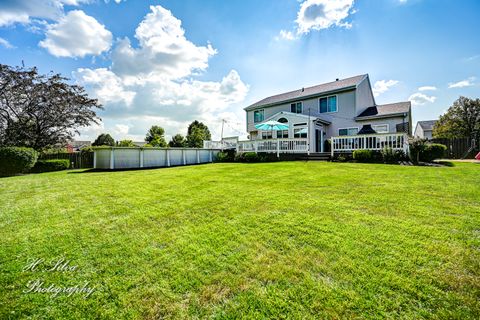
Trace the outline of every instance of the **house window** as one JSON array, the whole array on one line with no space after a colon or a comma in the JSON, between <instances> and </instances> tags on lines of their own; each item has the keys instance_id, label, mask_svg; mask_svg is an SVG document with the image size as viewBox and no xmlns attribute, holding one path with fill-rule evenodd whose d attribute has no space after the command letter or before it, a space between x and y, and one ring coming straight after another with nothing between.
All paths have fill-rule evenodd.
<instances>
[{"instance_id":1,"label":"house window","mask_svg":"<svg viewBox=\"0 0 480 320\"><path fill-rule=\"evenodd\" d=\"M308 132L307 128L297 128L299 129L294 129L294 138L307 138L307 132Z\"/></svg>"},{"instance_id":2,"label":"house window","mask_svg":"<svg viewBox=\"0 0 480 320\"><path fill-rule=\"evenodd\" d=\"M292 103L291 106L291 112L294 113L302 113L302 102L298 102L296 103Z\"/></svg>"},{"instance_id":3,"label":"house window","mask_svg":"<svg viewBox=\"0 0 480 320\"><path fill-rule=\"evenodd\" d=\"M278 119L278 122L283 123L288 123L288 120L286 118L282 117L283 118Z\"/></svg>"},{"instance_id":4,"label":"house window","mask_svg":"<svg viewBox=\"0 0 480 320\"><path fill-rule=\"evenodd\" d=\"M288 138L288 130L279 130L281 131L277 131L277 138Z\"/></svg>"},{"instance_id":5,"label":"house window","mask_svg":"<svg viewBox=\"0 0 480 320\"><path fill-rule=\"evenodd\" d=\"M263 131L262 134L262 139L272 139L272 131Z\"/></svg>"},{"instance_id":6,"label":"house window","mask_svg":"<svg viewBox=\"0 0 480 320\"><path fill-rule=\"evenodd\" d=\"M339 129L339 136L350 136L357 135L358 133L358 128L342 128L344 129Z\"/></svg>"},{"instance_id":7,"label":"house window","mask_svg":"<svg viewBox=\"0 0 480 320\"><path fill-rule=\"evenodd\" d=\"M264 110L262 109L260 110L258 110L254 111L254 121L255 123L262 122L264 119Z\"/></svg>"},{"instance_id":8,"label":"house window","mask_svg":"<svg viewBox=\"0 0 480 320\"><path fill-rule=\"evenodd\" d=\"M380 125L372 125L372 128L378 133L388 133L389 131L389 129L388 124L384 124Z\"/></svg>"},{"instance_id":9,"label":"house window","mask_svg":"<svg viewBox=\"0 0 480 320\"><path fill-rule=\"evenodd\" d=\"M337 112L338 108L337 107L337 97L336 95L334 96L330 96L322 98L319 99L319 103L320 105L319 110L320 108L320 113Z\"/></svg>"}]
</instances>

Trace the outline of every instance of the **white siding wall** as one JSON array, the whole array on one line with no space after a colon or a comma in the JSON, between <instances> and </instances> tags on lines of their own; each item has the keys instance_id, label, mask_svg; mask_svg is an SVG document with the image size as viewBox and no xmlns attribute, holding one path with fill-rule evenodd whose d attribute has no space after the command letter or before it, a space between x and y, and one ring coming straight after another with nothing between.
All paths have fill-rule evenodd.
<instances>
[{"instance_id":1,"label":"white siding wall","mask_svg":"<svg viewBox=\"0 0 480 320\"><path fill-rule=\"evenodd\" d=\"M356 97L356 115L358 115L362 112L369 107L374 106L375 104L374 95L373 97L371 86L370 88L370 83L368 78L366 78L357 86Z\"/></svg>"},{"instance_id":2,"label":"white siding wall","mask_svg":"<svg viewBox=\"0 0 480 320\"><path fill-rule=\"evenodd\" d=\"M335 132L337 133L333 135L338 135L338 128L353 127L359 126L354 119L356 115L355 106L355 90L345 92L337 93L337 112L329 113L319 113L319 101L320 97L303 100L298 100L302 102L303 106L302 113L307 116L310 108L310 116L318 116L333 123L329 126L327 126L327 138ZM286 103L275 106L264 108L264 119L267 119L277 113L282 111L291 112L291 103ZM256 130L253 116L254 112L253 110L247 112L247 130L249 133Z\"/></svg>"}]
</instances>

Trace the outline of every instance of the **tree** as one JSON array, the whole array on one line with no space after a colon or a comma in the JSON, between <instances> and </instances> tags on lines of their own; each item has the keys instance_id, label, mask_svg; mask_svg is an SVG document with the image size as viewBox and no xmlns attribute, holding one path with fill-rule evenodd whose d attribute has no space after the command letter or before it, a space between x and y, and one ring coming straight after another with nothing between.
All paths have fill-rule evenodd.
<instances>
[{"instance_id":1,"label":"tree","mask_svg":"<svg viewBox=\"0 0 480 320\"><path fill-rule=\"evenodd\" d=\"M180 134L176 134L176 135L172 137L171 141L169 142L169 146L172 147L185 147L187 146L187 142L185 138Z\"/></svg>"},{"instance_id":2,"label":"tree","mask_svg":"<svg viewBox=\"0 0 480 320\"><path fill-rule=\"evenodd\" d=\"M433 136L436 138L454 138L465 137L476 138L477 142L480 137L480 99L471 99L466 97L460 96L447 111L444 115L443 114L433 127Z\"/></svg>"},{"instance_id":3,"label":"tree","mask_svg":"<svg viewBox=\"0 0 480 320\"><path fill-rule=\"evenodd\" d=\"M122 147L135 147L135 145L132 140L122 140L118 142L117 141L117 146Z\"/></svg>"},{"instance_id":4,"label":"tree","mask_svg":"<svg viewBox=\"0 0 480 320\"><path fill-rule=\"evenodd\" d=\"M115 142L113 138L107 133L101 133L92 144L92 146L115 146Z\"/></svg>"},{"instance_id":5,"label":"tree","mask_svg":"<svg viewBox=\"0 0 480 320\"><path fill-rule=\"evenodd\" d=\"M196 120L189 125L188 129L188 133L186 138L187 142L187 146L191 148L202 148L203 146L203 141L206 140L211 140L211 135L209 130L207 126L201 122L200 122Z\"/></svg>"},{"instance_id":6,"label":"tree","mask_svg":"<svg viewBox=\"0 0 480 320\"><path fill-rule=\"evenodd\" d=\"M155 125L151 127L147 133L145 140L148 144L154 147L167 147L167 145L166 141L164 137L165 132L163 128Z\"/></svg>"},{"instance_id":7,"label":"tree","mask_svg":"<svg viewBox=\"0 0 480 320\"><path fill-rule=\"evenodd\" d=\"M12 67L0 64L0 144L31 147L38 150L65 144L72 139L75 134L79 134L78 128L87 126L101 119L97 117L95 109L103 109L96 99L90 99L85 92L84 87L68 84L68 79L58 74L51 74L45 75L39 74L36 68Z\"/></svg>"}]
</instances>

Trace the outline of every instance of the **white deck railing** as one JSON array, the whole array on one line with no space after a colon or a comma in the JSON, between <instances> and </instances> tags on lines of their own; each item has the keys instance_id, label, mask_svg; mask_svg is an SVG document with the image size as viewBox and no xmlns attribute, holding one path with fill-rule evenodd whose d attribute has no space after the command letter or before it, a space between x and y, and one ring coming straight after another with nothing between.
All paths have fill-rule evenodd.
<instances>
[{"instance_id":1,"label":"white deck railing","mask_svg":"<svg viewBox=\"0 0 480 320\"><path fill-rule=\"evenodd\" d=\"M379 150L386 148L391 148L394 150L402 150L407 153L408 149L408 138L407 134L401 133L389 133L385 134L375 134L351 136L340 136L331 138L331 154L333 158L334 152L351 152L358 149Z\"/></svg>"},{"instance_id":2,"label":"white deck railing","mask_svg":"<svg viewBox=\"0 0 480 320\"><path fill-rule=\"evenodd\" d=\"M258 140L238 141L236 150L240 153L245 152L256 152L277 153L277 155L280 153L304 153L308 152L308 140L299 138L297 139L272 139Z\"/></svg>"}]
</instances>

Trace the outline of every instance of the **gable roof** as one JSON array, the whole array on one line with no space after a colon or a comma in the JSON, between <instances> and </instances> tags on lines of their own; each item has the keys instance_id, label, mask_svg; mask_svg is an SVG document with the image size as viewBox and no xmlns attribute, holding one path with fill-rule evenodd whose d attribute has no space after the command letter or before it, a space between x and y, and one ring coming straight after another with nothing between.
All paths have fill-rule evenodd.
<instances>
[{"instance_id":1,"label":"gable roof","mask_svg":"<svg viewBox=\"0 0 480 320\"><path fill-rule=\"evenodd\" d=\"M356 76L314 86L300 89L268 97L257 102L243 109L246 110L251 110L261 106L267 106L274 105L279 103L284 102L295 100L302 98L310 97L338 91L342 90L353 89L365 79L369 74L364 74Z\"/></svg>"},{"instance_id":2,"label":"gable roof","mask_svg":"<svg viewBox=\"0 0 480 320\"><path fill-rule=\"evenodd\" d=\"M437 121L438 120L429 120L427 121L419 121L417 122L417 126L419 125L424 131L427 130L433 130L433 127Z\"/></svg>"},{"instance_id":3,"label":"gable roof","mask_svg":"<svg viewBox=\"0 0 480 320\"><path fill-rule=\"evenodd\" d=\"M406 101L408 102L403 102L395 103L380 105L369 107L365 110L359 115L358 114L357 119L365 118L378 117L386 117L399 114L404 114L409 112L411 107L411 101Z\"/></svg>"}]
</instances>

